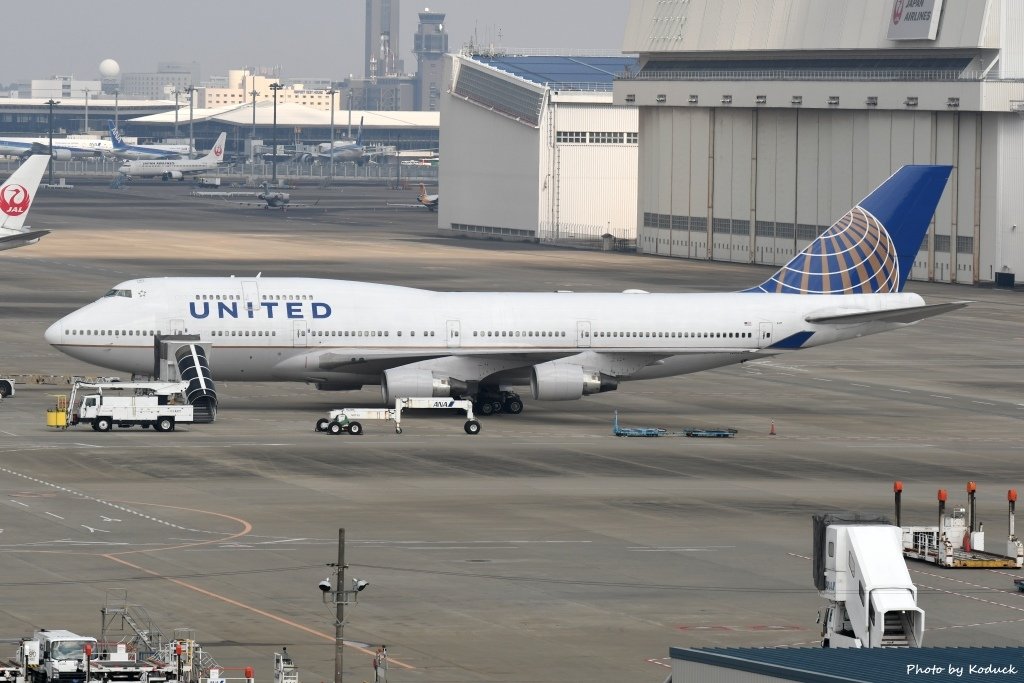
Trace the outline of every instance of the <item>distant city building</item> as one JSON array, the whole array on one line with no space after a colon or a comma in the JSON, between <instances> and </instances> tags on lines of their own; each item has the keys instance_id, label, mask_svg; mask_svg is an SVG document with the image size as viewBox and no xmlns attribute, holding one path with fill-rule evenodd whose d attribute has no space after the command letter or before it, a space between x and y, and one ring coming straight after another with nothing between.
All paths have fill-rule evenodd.
<instances>
[{"instance_id":1,"label":"distant city building","mask_svg":"<svg viewBox=\"0 0 1024 683\"><path fill-rule=\"evenodd\" d=\"M367 79L371 79L404 73L404 64L400 56L400 27L399 23L400 13L400 0L366 0L365 27L365 70L364 74Z\"/></svg>"},{"instance_id":2,"label":"distant city building","mask_svg":"<svg viewBox=\"0 0 1024 683\"><path fill-rule=\"evenodd\" d=\"M448 51L448 35L443 25L445 13L425 11L419 13L420 23L414 38L414 52L417 56L416 95L415 109L422 111L435 111L439 109L441 84L444 77L444 56Z\"/></svg>"},{"instance_id":3,"label":"distant city building","mask_svg":"<svg viewBox=\"0 0 1024 683\"><path fill-rule=\"evenodd\" d=\"M280 83L282 79L254 74L248 69L229 70L222 87L206 86L197 88L195 106L199 108L218 108L249 103L253 100L252 90L256 90L255 101L273 100L272 83ZM289 102L328 111L331 105L330 88L307 88L304 83L292 82L278 91L277 100L279 104ZM340 94L335 94L335 108L342 109L344 97ZM318 85L323 83L322 79L316 79Z\"/></svg>"},{"instance_id":4,"label":"distant city building","mask_svg":"<svg viewBox=\"0 0 1024 683\"><path fill-rule=\"evenodd\" d=\"M122 97L145 99L162 99L173 98L174 90L183 91L188 86L200 83L200 68L198 62L159 62L155 72L142 72L122 73L120 79L120 93Z\"/></svg>"},{"instance_id":5,"label":"distant city building","mask_svg":"<svg viewBox=\"0 0 1024 683\"><path fill-rule=\"evenodd\" d=\"M345 92L346 104L351 98L353 108L378 111L415 111L416 91L416 76L392 76L374 79L352 79L342 82L339 87Z\"/></svg>"},{"instance_id":6,"label":"distant city building","mask_svg":"<svg viewBox=\"0 0 1024 683\"><path fill-rule=\"evenodd\" d=\"M101 82L97 80L82 80L76 79L72 76L54 76L49 79L33 79L28 84L18 84L18 98L66 98L70 97L85 98L85 92L98 93L101 87Z\"/></svg>"}]
</instances>

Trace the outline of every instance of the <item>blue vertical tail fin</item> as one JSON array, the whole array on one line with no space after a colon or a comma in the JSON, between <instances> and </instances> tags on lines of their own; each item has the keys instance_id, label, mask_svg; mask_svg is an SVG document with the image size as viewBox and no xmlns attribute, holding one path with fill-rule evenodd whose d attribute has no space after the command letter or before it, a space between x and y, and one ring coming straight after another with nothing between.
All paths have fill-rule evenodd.
<instances>
[{"instance_id":1,"label":"blue vertical tail fin","mask_svg":"<svg viewBox=\"0 0 1024 683\"><path fill-rule=\"evenodd\" d=\"M952 169L943 165L908 165L902 167L765 282L745 291L802 294L844 294L898 292L902 291Z\"/></svg>"},{"instance_id":2,"label":"blue vertical tail fin","mask_svg":"<svg viewBox=\"0 0 1024 683\"><path fill-rule=\"evenodd\" d=\"M356 145L359 146L363 146L363 123L364 117L361 117L359 125L357 130Z\"/></svg>"},{"instance_id":3,"label":"blue vertical tail fin","mask_svg":"<svg viewBox=\"0 0 1024 683\"><path fill-rule=\"evenodd\" d=\"M121 149L127 146L122 137L119 130L114 125L113 121L108 120L107 124L111 139L112 146L116 149Z\"/></svg>"}]
</instances>

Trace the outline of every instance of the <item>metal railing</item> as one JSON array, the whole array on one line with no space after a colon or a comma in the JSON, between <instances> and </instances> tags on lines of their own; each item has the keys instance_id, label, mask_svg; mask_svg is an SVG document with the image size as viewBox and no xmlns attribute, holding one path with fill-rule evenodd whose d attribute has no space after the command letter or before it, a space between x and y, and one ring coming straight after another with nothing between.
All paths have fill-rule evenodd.
<instances>
[{"instance_id":1,"label":"metal railing","mask_svg":"<svg viewBox=\"0 0 1024 683\"><path fill-rule=\"evenodd\" d=\"M494 45L486 46L467 44L461 48L460 53L465 56L482 56L487 57L510 56L547 56L570 57L613 57L617 58L635 56L636 53L626 53L609 49L588 48L529 48Z\"/></svg>"},{"instance_id":2,"label":"metal railing","mask_svg":"<svg viewBox=\"0 0 1024 683\"><path fill-rule=\"evenodd\" d=\"M559 91L586 92L611 92L613 88L613 83L609 82L545 82L541 84L552 90Z\"/></svg>"},{"instance_id":3,"label":"metal railing","mask_svg":"<svg viewBox=\"0 0 1024 683\"><path fill-rule=\"evenodd\" d=\"M438 166L401 166L398 172L395 163L358 165L354 163L337 163L335 167L334 178L338 180L349 179L397 180L399 176L403 182L416 183L423 181L436 181L438 174ZM61 177L106 177L113 179L118 176L118 170L124 162L97 159L53 161L55 180ZM254 186L258 183L244 183L247 178L254 177L262 179L271 177L271 162L258 162L254 164L245 163L225 164L202 175L210 177L219 177ZM277 167L278 176L326 181L331 177L329 164L316 164L297 162L278 162ZM18 168L19 162L13 158L0 162L0 175L8 175ZM190 184L193 178L187 178L182 184Z\"/></svg>"},{"instance_id":4,"label":"metal railing","mask_svg":"<svg viewBox=\"0 0 1024 683\"><path fill-rule=\"evenodd\" d=\"M650 70L633 73L622 73L616 76L617 81L737 81L747 80L768 81L971 81L986 80L985 71L975 70L966 71L952 70L796 70L780 70Z\"/></svg>"},{"instance_id":5,"label":"metal railing","mask_svg":"<svg viewBox=\"0 0 1024 683\"><path fill-rule=\"evenodd\" d=\"M630 252L636 250L636 237L626 237L612 234L606 226L602 226L587 224L565 223L554 224L547 221L541 221L538 226L539 243L557 246L608 251L623 251Z\"/></svg>"}]
</instances>

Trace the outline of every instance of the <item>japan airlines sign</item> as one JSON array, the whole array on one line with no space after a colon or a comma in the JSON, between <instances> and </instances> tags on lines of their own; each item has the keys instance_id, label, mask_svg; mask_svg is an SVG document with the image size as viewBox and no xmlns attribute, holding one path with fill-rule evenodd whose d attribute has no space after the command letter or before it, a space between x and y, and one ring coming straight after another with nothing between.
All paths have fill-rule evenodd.
<instances>
[{"instance_id":1,"label":"japan airlines sign","mask_svg":"<svg viewBox=\"0 0 1024 683\"><path fill-rule=\"evenodd\" d=\"M30 207L31 201L31 196L27 189L21 185L17 184L8 184L0 188L0 211L9 216L18 216L26 213Z\"/></svg>"},{"instance_id":2,"label":"japan airlines sign","mask_svg":"<svg viewBox=\"0 0 1024 683\"><path fill-rule=\"evenodd\" d=\"M893 0L893 8L888 29L887 39L892 40L935 40L938 29L943 0Z\"/></svg>"}]
</instances>

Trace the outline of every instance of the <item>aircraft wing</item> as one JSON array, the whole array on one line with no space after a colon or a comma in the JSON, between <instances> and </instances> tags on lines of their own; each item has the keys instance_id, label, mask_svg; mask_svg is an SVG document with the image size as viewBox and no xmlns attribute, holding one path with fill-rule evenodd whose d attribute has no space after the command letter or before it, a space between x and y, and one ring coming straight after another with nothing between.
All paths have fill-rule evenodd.
<instances>
[{"instance_id":1,"label":"aircraft wing","mask_svg":"<svg viewBox=\"0 0 1024 683\"><path fill-rule=\"evenodd\" d=\"M648 366L659 365L676 354L672 352L645 351L641 352L597 352L587 349L543 349L519 353L502 350L469 350L452 348L434 353L420 354L388 352L368 352L364 349L336 349L316 354L315 360L308 357L299 361L315 375L314 367L323 372L348 372L358 374L377 374L388 369L406 366L414 366L439 372L449 372L461 378L478 379L489 376L506 376L517 375L539 363L560 360L571 362L575 359L590 368L618 376L630 376ZM296 362L293 358L283 363Z\"/></svg>"},{"instance_id":2,"label":"aircraft wing","mask_svg":"<svg viewBox=\"0 0 1024 683\"><path fill-rule=\"evenodd\" d=\"M874 321L900 323L910 323L965 307L972 302L966 301L945 303L887 310L845 313L807 316L805 320L810 323L829 324L855 324Z\"/></svg>"}]
</instances>

